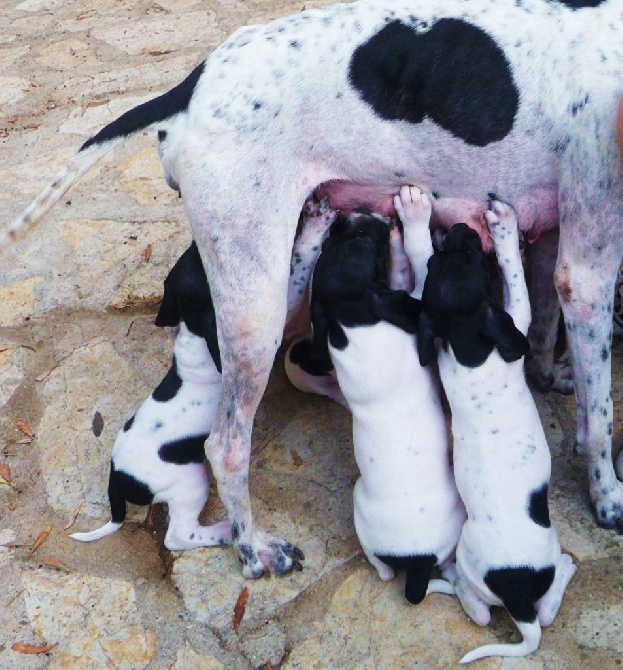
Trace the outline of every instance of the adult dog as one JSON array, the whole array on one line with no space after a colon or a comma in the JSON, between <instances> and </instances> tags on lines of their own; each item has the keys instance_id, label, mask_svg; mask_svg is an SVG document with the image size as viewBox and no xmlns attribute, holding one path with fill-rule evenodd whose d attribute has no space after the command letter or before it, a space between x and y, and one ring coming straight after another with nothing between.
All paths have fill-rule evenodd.
<instances>
[{"instance_id":1,"label":"adult dog","mask_svg":"<svg viewBox=\"0 0 623 670\"><path fill-rule=\"evenodd\" d=\"M173 90L130 111L89 139L55 181L12 226L5 241L42 216L67 188L113 146L150 125L159 129L161 157L169 183L181 190L214 297L223 370L222 400L206 449L232 524L233 537L247 577L259 577L266 568L281 574L291 570L296 553L288 543L254 524L248 486L251 428L286 321L289 269L299 214L308 195L322 183L334 209L366 204L374 211L388 213L393 196L404 182L422 184L437 194L432 219L441 225L464 221L484 232L482 214L490 191L515 206L521 230L534 234L561 223L555 281L567 324L578 408L578 444L588 458L591 497L599 525L623 531L623 483L616 480L611 455L613 418L610 363L613 287L623 249L620 221L623 205L623 181L616 129L623 126L623 110L616 112L623 89L623 27L620 0L364 0L307 11L263 25L241 28Z\"/></svg>"}]
</instances>

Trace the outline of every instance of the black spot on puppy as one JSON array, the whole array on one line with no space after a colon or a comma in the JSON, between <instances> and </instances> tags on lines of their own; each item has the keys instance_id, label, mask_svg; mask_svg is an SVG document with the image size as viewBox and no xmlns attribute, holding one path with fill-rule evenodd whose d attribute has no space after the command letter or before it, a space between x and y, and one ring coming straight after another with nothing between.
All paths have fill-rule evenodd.
<instances>
[{"instance_id":1,"label":"black spot on puppy","mask_svg":"<svg viewBox=\"0 0 623 670\"><path fill-rule=\"evenodd\" d=\"M158 454L161 459L166 462L181 465L192 463L203 463L206 459L204 444L208 436L206 433L201 435L189 437L163 444L158 450Z\"/></svg>"},{"instance_id":2,"label":"black spot on puppy","mask_svg":"<svg viewBox=\"0 0 623 670\"><path fill-rule=\"evenodd\" d=\"M126 501L138 505L147 505L152 503L154 495L149 486L124 471L115 469L114 463L111 462L111 466L108 489L108 494L110 502L112 521L116 523L121 523L125 520L126 512Z\"/></svg>"},{"instance_id":3,"label":"black spot on puppy","mask_svg":"<svg viewBox=\"0 0 623 670\"><path fill-rule=\"evenodd\" d=\"M131 428L133 424L135 419L135 415L134 415L129 419L127 420L123 427L123 432L128 432Z\"/></svg>"},{"instance_id":4,"label":"black spot on puppy","mask_svg":"<svg viewBox=\"0 0 623 670\"><path fill-rule=\"evenodd\" d=\"M455 19L440 19L426 33L419 33L398 21L392 21L354 51L350 65L349 78L352 85L381 118L419 123L428 117L443 128L470 145L483 146L502 139L512 130L519 103L519 94L513 80L509 65L501 49L486 32L467 22Z\"/></svg>"},{"instance_id":5,"label":"black spot on puppy","mask_svg":"<svg viewBox=\"0 0 623 670\"><path fill-rule=\"evenodd\" d=\"M528 501L528 512L531 519L537 524L545 528L550 528L551 524L548 506L548 483L546 482L538 489L531 492Z\"/></svg>"},{"instance_id":6,"label":"black spot on puppy","mask_svg":"<svg viewBox=\"0 0 623 670\"><path fill-rule=\"evenodd\" d=\"M484 578L485 583L502 602L514 620L528 623L536 620L536 611L534 605L549 589L554 579L555 567L536 569L532 567L517 567L497 568L488 571Z\"/></svg>"},{"instance_id":7,"label":"black spot on puppy","mask_svg":"<svg viewBox=\"0 0 623 670\"><path fill-rule=\"evenodd\" d=\"M408 602L412 604L418 604L424 599L432 571L437 562L437 557L431 553L426 555L408 556L389 556L377 555L377 558L396 571L405 570L406 574L405 593L405 597Z\"/></svg>"},{"instance_id":8,"label":"black spot on puppy","mask_svg":"<svg viewBox=\"0 0 623 670\"><path fill-rule=\"evenodd\" d=\"M182 381L177 372L175 356L173 356L172 364L169 370L163 379L153 392L152 397L155 401L162 402L167 402L174 398L182 385Z\"/></svg>"}]
</instances>

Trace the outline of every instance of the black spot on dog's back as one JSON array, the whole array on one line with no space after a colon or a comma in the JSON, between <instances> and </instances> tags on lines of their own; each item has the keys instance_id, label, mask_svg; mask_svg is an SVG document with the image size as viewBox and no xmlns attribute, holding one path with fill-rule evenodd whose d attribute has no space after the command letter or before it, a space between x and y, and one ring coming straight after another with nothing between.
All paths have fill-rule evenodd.
<instances>
[{"instance_id":1,"label":"black spot on dog's back","mask_svg":"<svg viewBox=\"0 0 623 670\"><path fill-rule=\"evenodd\" d=\"M152 397L155 401L162 402L167 402L174 398L182 385L182 380L177 373L175 356L174 355L171 367L163 379L153 392Z\"/></svg>"},{"instance_id":2,"label":"black spot on dog's back","mask_svg":"<svg viewBox=\"0 0 623 670\"><path fill-rule=\"evenodd\" d=\"M520 567L498 568L489 570L484 578L484 582L489 588L502 602L515 621L530 623L536 620L536 613L534 603L542 597L549 589L553 581L555 568L551 566L537 570L531 567Z\"/></svg>"},{"instance_id":3,"label":"black spot on dog's back","mask_svg":"<svg viewBox=\"0 0 623 670\"><path fill-rule=\"evenodd\" d=\"M545 528L550 528L551 524L548 506L548 484L546 482L538 489L531 492L528 501L528 512L531 519L537 524Z\"/></svg>"},{"instance_id":4,"label":"black spot on dog's back","mask_svg":"<svg viewBox=\"0 0 623 670\"><path fill-rule=\"evenodd\" d=\"M349 77L352 85L381 118L419 123L428 117L452 134L469 144L483 146L502 139L511 131L518 108L519 94L512 77L509 64L500 48L486 32L467 22L455 19L440 19L427 32L419 34L399 21L392 21L367 41L356 49L351 59Z\"/></svg>"},{"instance_id":5,"label":"black spot on dog's back","mask_svg":"<svg viewBox=\"0 0 623 670\"><path fill-rule=\"evenodd\" d=\"M424 599L432 571L437 562L437 556L430 554L425 555L409 556L387 556L377 555L377 558L396 571L405 570L406 574L405 593L405 597L408 602L412 604L418 604Z\"/></svg>"},{"instance_id":6,"label":"black spot on dog's back","mask_svg":"<svg viewBox=\"0 0 623 670\"><path fill-rule=\"evenodd\" d=\"M192 463L203 463L206 459L204 444L209 434L202 434L166 443L159 448L158 453L159 457L165 462L181 465Z\"/></svg>"}]
</instances>

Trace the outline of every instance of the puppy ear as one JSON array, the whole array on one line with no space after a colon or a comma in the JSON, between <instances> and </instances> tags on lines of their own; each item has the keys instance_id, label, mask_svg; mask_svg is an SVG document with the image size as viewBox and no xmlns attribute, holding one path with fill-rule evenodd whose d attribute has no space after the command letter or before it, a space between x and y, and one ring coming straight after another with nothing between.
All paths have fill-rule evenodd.
<instances>
[{"instance_id":1,"label":"puppy ear","mask_svg":"<svg viewBox=\"0 0 623 670\"><path fill-rule=\"evenodd\" d=\"M180 321L179 307L177 299L173 290L170 286L168 280L165 280L164 285L164 292L162 301L157 315L155 321L155 325L159 327L172 326L178 325Z\"/></svg>"},{"instance_id":2,"label":"puppy ear","mask_svg":"<svg viewBox=\"0 0 623 670\"><path fill-rule=\"evenodd\" d=\"M482 334L491 339L497 348L500 355L505 362L512 362L518 360L529 351L529 344L527 338L516 327L511 316L493 302L488 302L483 305L484 313L481 329Z\"/></svg>"},{"instance_id":3,"label":"puppy ear","mask_svg":"<svg viewBox=\"0 0 623 670\"><path fill-rule=\"evenodd\" d=\"M410 334L415 334L417 331L421 309L421 301L414 299L405 291L400 291L384 289L374 289L369 296L369 303L371 312L374 316L391 324Z\"/></svg>"},{"instance_id":4,"label":"puppy ear","mask_svg":"<svg viewBox=\"0 0 623 670\"><path fill-rule=\"evenodd\" d=\"M420 364L424 366L428 365L436 356L436 352L434 340L436 335L434 318L427 311L422 311L420 315L417 334L417 345Z\"/></svg>"}]
</instances>

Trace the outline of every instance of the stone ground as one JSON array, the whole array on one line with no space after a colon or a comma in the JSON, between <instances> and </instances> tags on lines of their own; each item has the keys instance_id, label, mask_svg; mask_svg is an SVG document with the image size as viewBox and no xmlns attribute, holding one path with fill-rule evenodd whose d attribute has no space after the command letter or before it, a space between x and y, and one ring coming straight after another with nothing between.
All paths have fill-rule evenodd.
<instances>
[{"instance_id":1,"label":"stone ground","mask_svg":"<svg viewBox=\"0 0 623 670\"><path fill-rule=\"evenodd\" d=\"M0 473L14 485L0 484L0 668L26 670L41 668L187 670L270 668L294 669L441 669L451 667L467 650L487 641L517 639L507 614L497 610L487 630L470 623L455 599L433 595L418 607L409 607L401 596L402 579L383 585L362 557L351 521L351 491L356 474L347 412L323 398L304 396L289 386L278 359L254 429L251 489L256 514L264 526L277 529L306 552L305 570L284 578L245 582L230 548L171 553L162 548L167 514L159 508L144 522L145 510L134 510L123 530L92 545L71 541L66 528L90 529L107 518L106 481L110 449L120 425L163 375L171 353L171 337L152 325L165 274L190 240L182 205L164 183L151 134L128 142L88 175L26 239L4 254L0 272ZM6 224L30 201L90 134L128 108L172 86L237 27L301 10L304 0L3 0L0 7L0 169L2 225ZM478 663L483 670L611 670L620 666L623 658L623 557L621 536L595 528L588 505L583 462L573 454L574 406L571 397L536 395L553 455L552 514L563 544L579 566L556 622L545 632L540 649L526 660L492 659ZM245 585L249 593L244 620L236 633L231 622L235 602ZM615 403L623 397L622 345L615 345ZM223 519L225 511L213 491L204 514L207 522ZM15 644L56 645L47 653L25 654L13 648ZM45 541L32 553L30 548L42 532Z\"/></svg>"}]
</instances>

